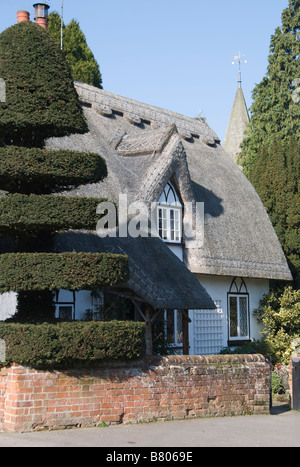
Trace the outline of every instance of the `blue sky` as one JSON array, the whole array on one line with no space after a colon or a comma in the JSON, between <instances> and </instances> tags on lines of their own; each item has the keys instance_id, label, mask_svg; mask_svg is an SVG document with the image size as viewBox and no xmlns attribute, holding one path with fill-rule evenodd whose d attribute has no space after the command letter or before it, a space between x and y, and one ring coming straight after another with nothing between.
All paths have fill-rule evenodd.
<instances>
[{"instance_id":1,"label":"blue sky","mask_svg":"<svg viewBox=\"0 0 300 467\"><path fill-rule=\"evenodd\" d=\"M248 63L242 65L242 84L248 108L251 106L253 88L264 76L267 68L270 40L277 26L281 26L281 13L288 5L288 0L216 0L212 1L196 0L127 0L89 0L85 1L73 0L64 0L64 19L67 24L72 18L78 20L99 65L103 78L103 85L105 90L195 118L200 112L206 117L209 124L223 141L237 88L238 72L238 65L232 65L233 58L241 51ZM0 32L17 22L15 13L19 10L29 10L33 21L33 0L0 0ZM60 12L61 0L49 0L51 9Z\"/></svg>"}]
</instances>

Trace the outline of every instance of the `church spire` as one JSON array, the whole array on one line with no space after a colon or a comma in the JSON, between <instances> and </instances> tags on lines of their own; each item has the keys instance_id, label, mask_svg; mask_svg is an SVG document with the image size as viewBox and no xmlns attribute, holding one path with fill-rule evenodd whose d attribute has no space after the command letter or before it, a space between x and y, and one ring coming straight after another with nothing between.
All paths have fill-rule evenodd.
<instances>
[{"instance_id":1,"label":"church spire","mask_svg":"<svg viewBox=\"0 0 300 467\"><path fill-rule=\"evenodd\" d=\"M233 64L237 63L239 67L238 87L233 105L229 122L224 140L223 147L230 156L236 163L239 154L241 150L240 146L243 140L246 127L250 120L242 87L241 68L242 59L243 55L239 51L239 55L234 57L234 61L231 63Z\"/></svg>"}]
</instances>

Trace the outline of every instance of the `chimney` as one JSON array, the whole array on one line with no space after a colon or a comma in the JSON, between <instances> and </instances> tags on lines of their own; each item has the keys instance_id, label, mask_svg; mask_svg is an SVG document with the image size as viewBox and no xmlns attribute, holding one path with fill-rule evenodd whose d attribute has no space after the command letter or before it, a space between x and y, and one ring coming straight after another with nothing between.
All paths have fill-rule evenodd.
<instances>
[{"instance_id":1,"label":"chimney","mask_svg":"<svg viewBox=\"0 0 300 467\"><path fill-rule=\"evenodd\" d=\"M47 29L48 21L48 11L50 7L48 4L44 3L40 2L42 3L37 3L32 6L35 8L35 22L45 29Z\"/></svg>"},{"instance_id":2,"label":"chimney","mask_svg":"<svg viewBox=\"0 0 300 467\"><path fill-rule=\"evenodd\" d=\"M25 11L18 11L17 14L17 23L24 22L29 22L30 20L30 16L29 12Z\"/></svg>"}]
</instances>

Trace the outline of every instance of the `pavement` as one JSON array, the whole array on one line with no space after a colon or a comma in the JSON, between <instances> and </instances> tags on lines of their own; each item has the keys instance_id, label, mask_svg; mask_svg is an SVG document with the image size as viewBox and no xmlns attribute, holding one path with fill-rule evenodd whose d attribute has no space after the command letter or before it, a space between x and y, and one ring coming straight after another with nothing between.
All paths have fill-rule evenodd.
<instances>
[{"instance_id":1,"label":"pavement","mask_svg":"<svg viewBox=\"0 0 300 467\"><path fill-rule=\"evenodd\" d=\"M217 418L209 418L175 421L90 428L81 428L68 430L44 431L29 433L0 433L0 447L91 447L116 448L112 450L105 450L105 457L108 453L137 452L138 448L143 447L143 453L147 452L146 448L184 448L184 450L200 447L300 447L300 411L291 411L288 406L281 405L273 408L270 415L259 415ZM134 459L130 459L135 463Z\"/></svg>"}]
</instances>

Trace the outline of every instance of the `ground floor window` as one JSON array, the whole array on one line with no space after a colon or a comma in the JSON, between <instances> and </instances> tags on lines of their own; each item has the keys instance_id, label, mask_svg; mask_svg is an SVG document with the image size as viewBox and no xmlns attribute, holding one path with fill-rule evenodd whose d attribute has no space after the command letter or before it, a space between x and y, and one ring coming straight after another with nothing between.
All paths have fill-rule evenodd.
<instances>
[{"instance_id":1,"label":"ground floor window","mask_svg":"<svg viewBox=\"0 0 300 467\"><path fill-rule=\"evenodd\" d=\"M57 318L64 321L72 321L73 319L74 309L73 305L56 305L56 318Z\"/></svg>"},{"instance_id":2,"label":"ground floor window","mask_svg":"<svg viewBox=\"0 0 300 467\"><path fill-rule=\"evenodd\" d=\"M182 347L183 343L183 323L182 312L175 310L165 310L165 333L168 344L177 347Z\"/></svg>"},{"instance_id":3,"label":"ground floor window","mask_svg":"<svg viewBox=\"0 0 300 467\"><path fill-rule=\"evenodd\" d=\"M228 305L229 337L229 341L235 342L249 340L250 338L250 328L249 305L249 296L246 284L243 278L234 278L231 284L230 290L228 294Z\"/></svg>"},{"instance_id":4,"label":"ground floor window","mask_svg":"<svg viewBox=\"0 0 300 467\"><path fill-rule=\"evenodd\" d=\"M249 311L248 296L234 295L229 295L229 329L230 331L229 336L231 341L232 340L249 339Z\"/></svg>"}]
</instances>

